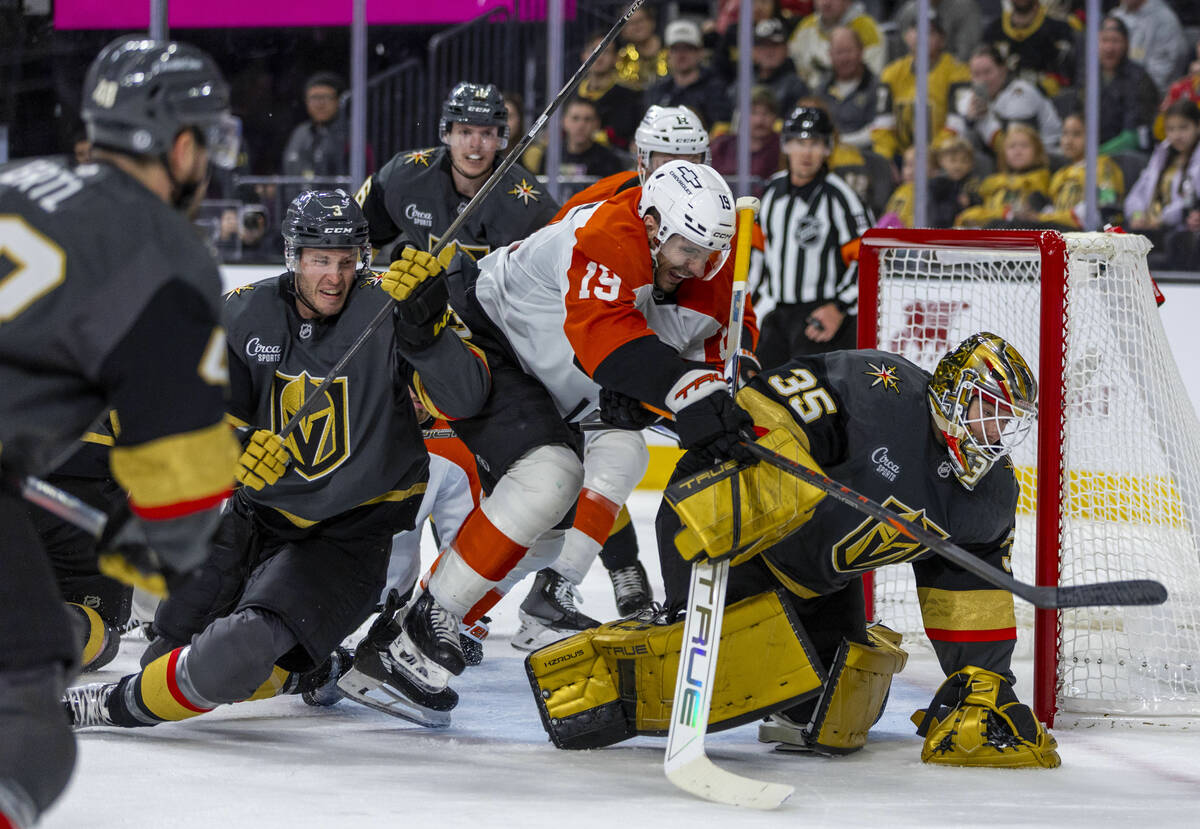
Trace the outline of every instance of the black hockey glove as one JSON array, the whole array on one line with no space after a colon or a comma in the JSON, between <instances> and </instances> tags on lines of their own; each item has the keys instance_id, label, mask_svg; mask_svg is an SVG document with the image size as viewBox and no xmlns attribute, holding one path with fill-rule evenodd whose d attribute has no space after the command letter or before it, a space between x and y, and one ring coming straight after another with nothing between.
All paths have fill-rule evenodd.
<instances>
[{"instance_id":1,"label":"black hockey glove","mask_svg":"<svg viewBox=\"0 0 1200 829\"><path fill-rule=\"evenodd\" d=\"M753 421L749 414L735 404L728 392L714 392L681 409L676 416L675 426L683 448L698 451L711 457L716 461L735 459L744 463L751 463L756 460L748 450L738 445L741 440L753 441Z\"/></svg>"},{"instance_id":2,"label":"black hockey glove","mask_svg":"<svg viewBox=\"0 0 1200 829\"><path fill-rule=\"evenodd\" d=\"M451 320L448 304L449 294L445 278L440 275L455 253L457 247L450 245L436 258L411 246L404 248L400 258L392 263L388 272L383 275L380 285L396 301L395 330L402 343L411 351L419 351L430 347Z\"/></svg>"},{"instance_id":3,"label":"black hockey glove","mask_svg":"<svg viewBox=\"0 0 1200 829\"><path fill-rule=\"evenodd\" d=\"M637 400L614 390L602 388L599 395L600 417L603 423L618 429L641 430L650 426L659 420L661 416L646 408Z\"/></svg>"}]
</instances>

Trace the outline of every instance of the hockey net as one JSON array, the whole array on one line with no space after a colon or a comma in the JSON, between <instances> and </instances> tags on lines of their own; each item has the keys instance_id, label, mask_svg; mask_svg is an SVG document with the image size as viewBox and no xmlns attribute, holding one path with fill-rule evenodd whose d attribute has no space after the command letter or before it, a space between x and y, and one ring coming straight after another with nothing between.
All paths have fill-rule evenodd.
<instances>
[{"instance_id":1,"label":"hockey net","mask_svg":"<svg viewBox=\"0 0 1200 829\"><path fill-rule=\"evenodd\" d=\"M864 237L860 261L859 345L896 352L931 371L944 353L971 333L990 330L1013 343L1034 369L1039 381L1039 420L1036 433L1013 453L1021 491L1013 556L1013 573L1023 581L1066 585L1132 578L1154 578L1165 584L1171 597L1160 607L1103 607L1040 612L1017 600L1018 648L1034 657L1034 707L1044 722L1066 724L1099 716L1200 717L1200 429L1159 319L1146 261L1149 241L1134 235L1029 231L871 231ZM874 617L914 638L925 638L911 568L896 565L875 571Z\"/></svg>"}]
</instances>

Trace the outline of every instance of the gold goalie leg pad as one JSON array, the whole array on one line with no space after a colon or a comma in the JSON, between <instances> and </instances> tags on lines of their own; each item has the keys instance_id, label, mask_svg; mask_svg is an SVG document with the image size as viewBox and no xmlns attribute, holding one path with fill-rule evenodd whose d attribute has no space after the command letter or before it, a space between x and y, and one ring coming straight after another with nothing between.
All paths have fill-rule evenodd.
<instances>
[{"instance_id":1,"label":"gold goalie leg pad","mask_svg":"<svg viewBox=\"0 0 1200 829\"><path fill-rule=\"evenodd\" d=\"M683 622L667 625L636 618L606 624L539 650L527 657L527 671L544 725L554 744L561 748L592 748L612 744L638 734L665 735L668 730L683 633ZM749 598L728 607L724 619L709 726L713 732L755 720L768 712L796 704L820 692L825 676L808 638L791 610L774 591Z\"/></svg>"},{"instance_id":2,"label":"gold goalie leg pad","mask_svg":"<svg viewBox=\"0 0 1200 829\"><path fill-rule=\"evenodd\" d=\"M780 748L809 751L830 755L846 754L859 750L866 742L869 729L877 722L883 711L894 675L902 670L908 655L900 646L901 635L878 623L867 629L870 645L843 640L812 718L807 725L798 724L781 714L772 715L759 729L759 741L781 743Z\"/></svg>"},{"instance_id":3,"label":"gold goalie leg pad","mask_svg":"<svg viewBox=\"0 0 1200 829\"><path fill-rule=\"evenodd\" d=\"M1035 767L1054 768L1061 764L1056 741L1027 706L1019 702L1010 684L999 674L969 665L948 677L936 693L929 707L914 713L912 719L925 739L921 759L928 763L965 766L987 766L1009 768Z\"/></svg>"}]
</instances>

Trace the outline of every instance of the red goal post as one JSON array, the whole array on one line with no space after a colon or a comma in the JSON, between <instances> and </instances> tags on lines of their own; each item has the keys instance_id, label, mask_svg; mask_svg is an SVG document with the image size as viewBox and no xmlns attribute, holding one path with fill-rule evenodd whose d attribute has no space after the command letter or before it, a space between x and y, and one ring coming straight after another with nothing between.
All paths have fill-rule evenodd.
<instances>
[{"instance_id":1,"label":"red goal post","mask_svg":"<svg viewBox=\"0 0 1200 829\"><path fill-rule=\"evenodd\" d=\"M1013 558L1017 576L1048 586L1135 577L1160 578L1172 593L1164 609L1090 609L1057 612L1018 607L1019 638L1034 657L1034 708L1042 720L1053 724L1056 712L1068 710L1084 716L1200 714L1200 431L1158 318L1145 258L1150 244L1141 236L1025 231L872 229L864 235L859 253L858 346L896 352L930 371L943 353L973 332L989 330L1013 342L1037 373L1039 390L1037 436L1013 453L1022 493ZM881 569L867 591L868 615L923 636L914 586L906 566Z\"/></svg>"}]
</instances>

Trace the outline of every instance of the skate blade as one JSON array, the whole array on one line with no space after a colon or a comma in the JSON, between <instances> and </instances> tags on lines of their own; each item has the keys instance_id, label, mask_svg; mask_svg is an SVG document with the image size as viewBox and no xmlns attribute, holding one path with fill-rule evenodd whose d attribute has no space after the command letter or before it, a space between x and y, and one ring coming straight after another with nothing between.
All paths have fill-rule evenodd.
<instances>
[{"instance_id":1,"label":"skate blade","mask_svg":"<svg viewBox=\"0 0 1200 829\"><path fill-rule=\"evenodd\" d=\"M352 669L338 681L337 687L342 696L346 699L395 717L405 720L426 728L447 728L451 723L451 715L449 711L437 711L423 706L390 687Z\"/></svg>"}]
</instances>

